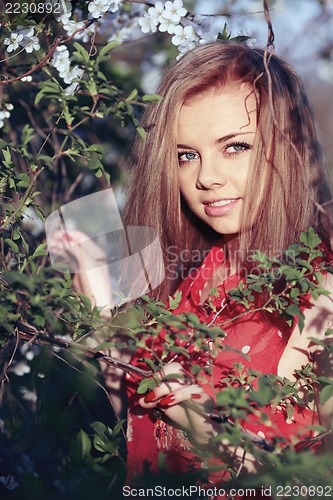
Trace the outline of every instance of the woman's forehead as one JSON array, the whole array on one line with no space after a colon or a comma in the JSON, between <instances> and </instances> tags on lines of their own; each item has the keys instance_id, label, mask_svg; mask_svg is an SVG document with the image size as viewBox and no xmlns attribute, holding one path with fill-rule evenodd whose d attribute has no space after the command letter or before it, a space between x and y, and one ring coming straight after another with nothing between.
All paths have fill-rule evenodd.
<instances>
[{"instance_id":1,"label":"woman's forehead","mask_svg":"<svg viewBox=\"0 0 333 500\"><path fill-rule=\"evenodd\" d=\"M191 137L202 134L207 138L216 140L229 134L249 132L255 132L256 128L256 99L252 88L248 85L237 86L239 87L232 86L224 87L220 89L215 89L192 96L186 100L180 110L178 125L178 135L185 139Z\"/></svg>"}]
</instances>

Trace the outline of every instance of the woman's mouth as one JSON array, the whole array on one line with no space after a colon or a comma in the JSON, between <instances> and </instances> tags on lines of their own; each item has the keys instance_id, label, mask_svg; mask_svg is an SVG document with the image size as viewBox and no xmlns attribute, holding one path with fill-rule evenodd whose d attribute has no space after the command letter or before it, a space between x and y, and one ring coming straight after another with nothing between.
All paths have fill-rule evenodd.
<instances>
[{"instance_id":1,"label":"woman's mouth","mask_svg":"<svg viewBox=\"0 0 333 500\"><path fill-rule=\"evenodd\" d=\"M203 202L206 215L211 216L220 216L226 214L234 208L238 203L241 199L242 198L235 198L231 199L225 199L209 202Z\"/></svg>"}]
</instances>

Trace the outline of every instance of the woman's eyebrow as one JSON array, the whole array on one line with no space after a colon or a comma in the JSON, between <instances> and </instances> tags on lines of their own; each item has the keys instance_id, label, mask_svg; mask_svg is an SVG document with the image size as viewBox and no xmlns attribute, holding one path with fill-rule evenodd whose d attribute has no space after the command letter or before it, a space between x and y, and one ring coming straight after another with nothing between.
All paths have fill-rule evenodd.
<instances>
[{"instance_id":1,"label":"woman's eyebrow","mask_svg":"<svg viewBox=\"0 0 333 500\"><path fill-rule=\"evenodd\" d=\"M255 132L253 131L249 131L247 132L237 132L228 134L219 138L214 142L217 143L217 144L225 142L229 140L238 136L241 136L251 134L255 134Z\"/></svg>"},{"instance_id":2,"label":"woman's eyebrow","mask_svg":"<svg viewBox=\"0 0 333 500\"><path fill-rule=\"evenodd\" d=\"M255 132L253 131L250 131L246 132L239 132L231 133L221 137L221 138L216 139L215 143L218 144L225 142L229 140L238 136L241 136L251 134L255 134ZM177 144L177 148L186 149L194 149L193 146L186 145L184 144Z\"/></svg>"},{"instance_id":3,"label":"woman's eyebrow","mask_svg":"<svg viewBox=\"0 0 333 500\"><path fill-rule=\"evenodd\" d=\"M188 149L193 149L193 147L182 144L177 144L177 148Z\"/></svg>"}]
</instances>

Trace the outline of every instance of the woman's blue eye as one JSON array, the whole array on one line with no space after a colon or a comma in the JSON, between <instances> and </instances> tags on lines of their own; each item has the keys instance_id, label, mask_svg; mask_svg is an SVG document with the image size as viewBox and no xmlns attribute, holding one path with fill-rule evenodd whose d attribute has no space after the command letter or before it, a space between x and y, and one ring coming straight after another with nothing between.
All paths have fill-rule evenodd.
<instances>
[{"instance_id":1,"label":"woman's blue eye","mask_svg":"<svg viewBox=\"0 0 333 500\"><path fill-rule=\"evenodd\" d=\"M225 151L226 154L230 156L232 155L236 155L240 153L244 152L250 149L251 149L251 145L247 143L234 143L226 146Z\"/></svg>"},{"instance_id":2,"label":"woman's blue eye","mask_svg":"<svg viewBox=\"0 0 333 500\"><path fill-rule=\"evenodd\" d=\"M196 153L194 152L179 152L178 155L179 162L185 162L192 161L196 159Z\"/></svg>"}]
</instances>

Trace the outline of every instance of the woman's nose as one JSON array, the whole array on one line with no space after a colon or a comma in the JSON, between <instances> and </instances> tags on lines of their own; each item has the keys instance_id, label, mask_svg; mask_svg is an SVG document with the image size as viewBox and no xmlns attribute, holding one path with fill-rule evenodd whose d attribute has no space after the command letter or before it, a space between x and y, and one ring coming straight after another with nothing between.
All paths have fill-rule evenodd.
<instances>
[{"instance_id":1,"label":"woman's nose","mask_svg":"<svg viewBox=\"0 0 333 500\"><path fill-rule=\"evenodd\" d=\"M200 169L197 178L196 184L198 189L211 189L214 185L218 186L222 186L226 184L227 179L223 171L223 167L221 163L221 159L213 158L203 158L202 156L201 161Z\"/></svg>"}]
</instances>

